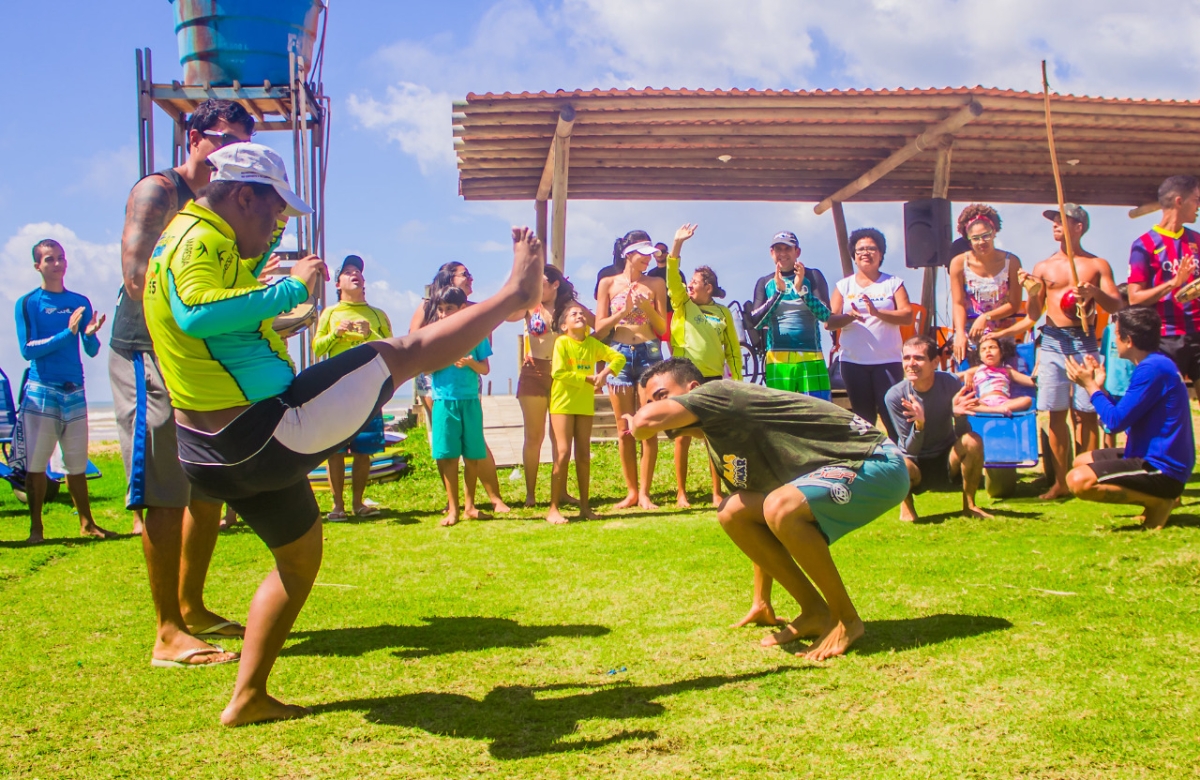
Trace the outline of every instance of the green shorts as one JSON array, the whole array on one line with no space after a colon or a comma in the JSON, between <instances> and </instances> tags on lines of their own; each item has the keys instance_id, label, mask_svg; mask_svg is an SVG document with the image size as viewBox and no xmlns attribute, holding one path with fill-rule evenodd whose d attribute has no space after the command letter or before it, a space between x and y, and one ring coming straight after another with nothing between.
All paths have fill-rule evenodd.
<instances>
[{"instance_id":1,"label":"green shorts","mask_svg":"<svg viewBox=\"0 0 1200 780\"><path fill-rule=\"evenodd\" d=\"M481 403L478 398L462 400L434 400L432 406L431 435L431 453L434 460L452 459L483 460L487 456Z\"/></svg>"},{"instance_id":2,"label":"green shorts","mask_svg":"<svg viewBox=\"0 0 1200 780\"><path fill-rule=\"evenodd\" d=\"M858 470L840 466L826 466L794 480L790 484L798 488L804 495L821 531L829 544L872 521L888 510L900 504L910 490L909 477L903 453L890 441L883 441Z\"/></svg>"},{"instance_id":3,"label":"green shorts","mask_svg":"<svg viewBox=\"0 0 1200 780\"><path fill-rule=\"evenodd\" d=\"M811 352L767 351L765 361L765 385L772 389L801 393L827 401L831 399L831 384L823 353L817 351Z\"/></svg>"}]
</instances>

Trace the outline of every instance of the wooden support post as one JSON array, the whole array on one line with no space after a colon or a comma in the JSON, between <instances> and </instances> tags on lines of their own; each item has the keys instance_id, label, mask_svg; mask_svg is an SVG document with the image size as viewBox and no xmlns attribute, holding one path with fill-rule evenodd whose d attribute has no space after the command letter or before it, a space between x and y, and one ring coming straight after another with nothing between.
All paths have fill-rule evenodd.
<instances>
[{"instance_id":1,"label":"wooden support post","mask_svg":"<svg viewBox=\"0 0 1200 780\"><path fill-rule=\"evenodd\" d=\"M546 244L548 235L548 212L546 200L535 200L536 233L544 248Z\"/></svg>"},{"instance_id":2,"label":"wooden support post","mask_svg":"<svg viewBox=\"0 0 1200 780\"><path fill-rule=\"evenodd\" d=\"M1128 212L1128 216L1132 219L1136 219L1162 209L1158 202L1151 202L1133 209Z\"/></svg>"},{"instance_id":3,"label":"wooden support post","mask_svg":"<svg viewBox=\"0 0 1200 780\"><path fill-rule=\"evenodd\" d=\"M852 249L849 245L847 227L842 202L833 202L832 211L841 261L843 276L850 276L854 274L854 268L852 254Z\"/></svg>"},{"instance_id":4,"label":"wooden support post","mask_svg":"<svg viewBox=\"0 0 1200 780\"><path fill-rule=\"evenodd\" d=\"M953 139L945 136L939 145L934 177L933 198L948 198L949 190ZM938 266L925 268L922 290L921 306L926 310L925 334L929 333L936 325L936 298Z\"/></svg>"},{"instance_id":5,"label":"wooden support post","mask_svg":"<svg viewBox=\"0 0 1200 780\"><path fill-rule=\"evenodd\" d=\"M834 202L845 201L862 191L914 156L937 145L945 135L951 134L981 115L983 108L978 102L973 101L945 120L928 128L919 136L859 177L813 207L816 214L821 214L830 209Z\"/></svg>"},{"instance_id":6,"label":"wooden support post","mask_svg":"<svg viewBox=\"0 0 1200 780\"><path fill-rule=\"evenodd\" d=\"M565 269L566 212L567 206L570 136L575 117L574 109L567 105L560 113L552 148L551 196L553 201L550 262L561 270Z\"/></svg>"}]
</instances>

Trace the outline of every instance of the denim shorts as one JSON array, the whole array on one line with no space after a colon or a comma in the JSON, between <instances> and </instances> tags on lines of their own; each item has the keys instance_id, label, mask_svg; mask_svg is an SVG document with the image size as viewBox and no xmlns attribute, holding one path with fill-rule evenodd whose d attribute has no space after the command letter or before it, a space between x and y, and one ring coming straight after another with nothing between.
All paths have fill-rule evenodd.
<instances>
[{"instance_id":1,"label":"denim shorts","mask_svg":"<svg viewBox=\"0 0 1200 780\"><path fill-rule=\"evenodd\" d=\"M626 358L626 364L619 373L609 376L607 382L609 386L621 388L636 386L642 374L650 367L662 361L660 342L654 341L635 345L612 343L612 347Z\"/></svg>"}]
</instances>

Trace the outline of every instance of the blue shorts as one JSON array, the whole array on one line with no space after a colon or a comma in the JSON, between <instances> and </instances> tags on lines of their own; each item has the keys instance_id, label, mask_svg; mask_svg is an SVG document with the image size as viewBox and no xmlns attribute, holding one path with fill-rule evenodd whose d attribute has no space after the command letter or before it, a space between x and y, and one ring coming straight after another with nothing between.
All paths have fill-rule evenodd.
<instances>
[{"instance_id":1,"label":"blue shorts","mask_svg":"<svg viewBox=\"0 0 1200 780\"><path fill-rule=\"evenodd\" d=\"M481 401L477 398L461 400L434 400L432 410L432 436L431 447L432 457L436 460L463 458L469 460L481 460L487 457Z\"/></svg>"},{"instance_id":2,"label":"blue shorts","mask_svg":"<svg viewBox=\"0 0 1200 780\"><path fill-rule=\"evenodd\" d=\"M372 418L367 424L349 443L348 449L351 454L360 455L375 455L386 449L383 415L379 414Z\"/></svg>"},{"instance_id":3,"label":"blue shorts","mask_svg":"<svg viewBox=\"0 0 1200 780\"><path fill-rule=\"evenodd\" d=\"M618 374L610 375L607 381L608 385L615 387L631 387L636 386L642 374L650 367L662 361L662 354L659 342L655 341L634 345L612 343L612 347L626 358L626 363Z\"/></svg>"},{"instance_id":4,"label":"blue shorts","mask_svg":"<svg viewBox=\"0 0 1200 780\"><path fill-rule=\"evenodd\" d=\"M793 480L790 484L798 488L804 495L820 529L830 545L850 532L864 526L900 503L906 496L910 488L909 477L903 453L889 440L884 440L858 470L836 465L824 467Z\"/></svg>"},{"instance_id":5,"label":"blue shorts","mask_svg":"<svg viewBox=\"0 0 1200 780\"><path fill-rule=\"evenodd\" d=\"M1037 385L1037 411L1063 412L1073 408L1077 411L1087 413L1094 413L1095 409L1091 402L1089 393L1081 386L1073 382L1066 375L1066 355L1043 347L1039 352L1038 358ZM1078 362L1082 362L1084 355L1091 354L1102 366L1104 361L1097 350L1084 350L1070 355Z\"/></svg>"}]
</instances>

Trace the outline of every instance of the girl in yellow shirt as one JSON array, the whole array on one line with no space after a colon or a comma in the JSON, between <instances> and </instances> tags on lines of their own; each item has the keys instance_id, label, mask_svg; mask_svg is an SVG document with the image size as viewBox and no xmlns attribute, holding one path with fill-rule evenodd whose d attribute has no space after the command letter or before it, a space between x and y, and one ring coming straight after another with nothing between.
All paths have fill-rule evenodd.
<instances>
[{"instance_id":1,"label":"girl in yellow shirt","mask_svg":"<svg viewBox=\"0 0 1200 780\"><path fill-rule=\"evenodd\" d=\"M554 456L550 509L547 518L550 524L563 524L568 521L559 510L566 494L567 473L573 445L579 493L580 519L598 519L598 515L591 511L589 501L590 465L590 443L595 411L595 391L604 385L609 375L618 372L624 367L626 360L622 354L591 336L590 313L582 304L571 302L559 314L558 328L564 335L556 340L552 361L552 383L549 406L551 425L557 446ZM602 360L607 364L597 373L596 364Z\"/></svg>"}]
</instances>

